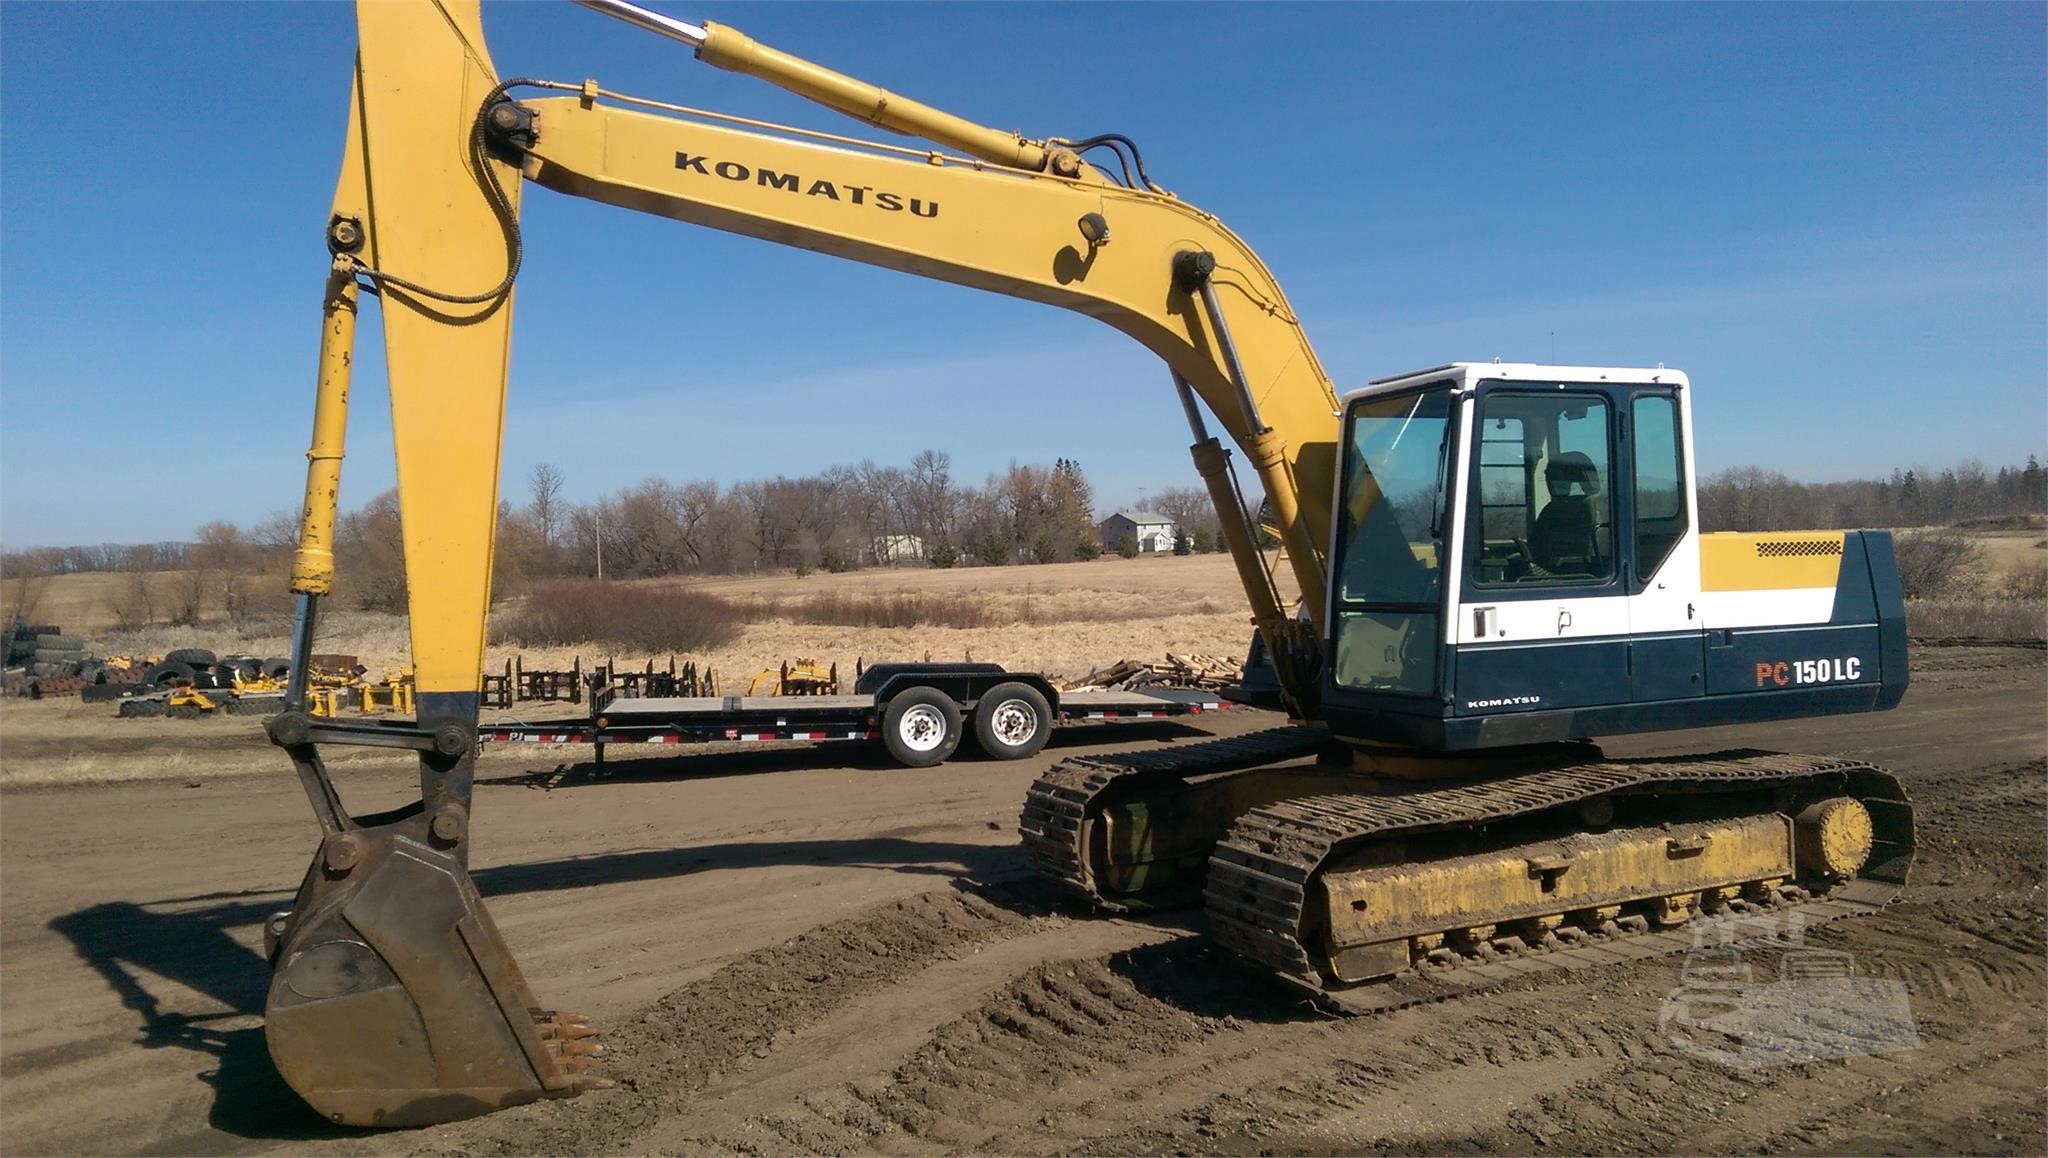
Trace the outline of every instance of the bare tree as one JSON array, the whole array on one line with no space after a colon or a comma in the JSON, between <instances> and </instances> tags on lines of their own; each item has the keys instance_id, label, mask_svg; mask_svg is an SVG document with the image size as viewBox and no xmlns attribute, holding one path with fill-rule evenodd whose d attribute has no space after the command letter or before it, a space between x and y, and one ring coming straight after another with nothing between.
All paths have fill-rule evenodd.
<instances>
[{"instance_id":1,"label":"bare tree","mask_svg":"<svg viewBox=\"0 0 2048 1158\"><path fill-rule=\"evenodd\" d=\"M528 475L530 495L528 510L534 523L543 555L554 546L560 528L561 512L559 498L564 482L564 475L554 464L542 462L534 465Z\"/></svg>"},{"instance_id":2,"label":"bare tree","mask_svg":"<svg viewBox=\"0 0 2048 1158\"><path fill-rule=\"evenodd\" d=\"M33 550L8 554L0 563L0 577L4 577L7 597L7 622L35 620L51 578L58 570L57 552L52 549L41 548Z\"/></svg>"},{"instance_id":3,"label":"bare tree","mask_svg":"<svg viewBox=\"0 0 2048 1158\"><path fill-rule=\"evenodd\" d=\"M367 610L404 611L406 607L406 579L404 569L404 547L398 498L396 489L383 492L357 511L342 517L336 525L337 576L357 607Z\"/></svg>"},{"instance_id":4,"label":"bare tree","mask_svg":"<svg viewBox=\"0 0 2048 1158\"><path fill-rule=\"evenodd\" d=\"M1221 526L1208 493L1204 490L1186 487L1169 487L1159 491L1148 505L1172 521L1177 528L1190 533L1200 532L1205 535L1213 535Z\"/></svg>"},{"instance_id":5,"label":"bare tree","mask_svg":"<svg viewBox=\"0 0 2048 1158\"><path fill-rule=\"evenodd\" d=\"M906 484L906 508L911 532L922 537L928 553L933 544L947 541L952 530L955 512L955 488L950 472L951 456L942 450L926 449L913 458Z\"/></svg>"},{"instance_id":6,"label":"bare tree","mask_svg":"<svg viewBox=\"0 0 2048 1158\"><path fill-rule=\"evenodd\" d=\"M276 557L288 555L297 547L301 529L301 518L298 512L286 509L275 511L251 527L246 536L250 545L260 554Z\"/></svg>"}]
</instances>

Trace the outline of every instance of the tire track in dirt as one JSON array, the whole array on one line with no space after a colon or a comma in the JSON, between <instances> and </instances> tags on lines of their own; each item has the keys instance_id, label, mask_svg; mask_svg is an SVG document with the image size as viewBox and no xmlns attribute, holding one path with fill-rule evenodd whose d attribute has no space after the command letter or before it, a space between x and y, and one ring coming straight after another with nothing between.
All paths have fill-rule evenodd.
<instances>
[{"instance_id":1,"label":"tire track in dirt","mask_svg":"<svg viewBox=\"0 0 2048 1158\"><path fill-rule=\"evenodd\" d=\"M892 1069L885 1063L874 1074L801 1096L725 1130L692 1134L677 1141L676 1149L748 1153L947 1150L1003 1150L991 1139L1043 1123L1054 1108L1066 1112L1062 1090L1083 1075L1141 1072L1154 1057L1174 1053L1225 1030L1222 1020L1166 1004L1144 991L1129 965L1134 960L1176 960L1194 951L1185 940L1114 955L1038 963L941 1026Z\"/></svg>"},{"instance_id":2,"label":"tire track in dirt","mask_svg":"<svg viewBox=\"0 0 2048 1158\"><path fill-rule=\"evenodd\" d=\"M2048 1137L2036 1095L2045 1071L2039 1010L2044 996L2041 962L2001 949L1974 961L1955 961L1946 946L1934 945L1862 972L1904 980L1912 994L1924 1044L1919 1050L1746 1072L1695 1059L1662 1037L1651 1001L1678 980L1669 961L1599 972L1566 985L1537 984L1380 1019L1364 1019L1310 1034L1266 1031L1263 1048L1246 1047L1242 1062L1173 1078L1167 1089L1200 1097L1146 1092L1116 1105L1115 1113L1144 1123L1085 1142L1092 1152L1638 1152L1960 1148L1987 1151L2037 1149ZM1817 929L1815 942L1850 949L1832 934L1859 931L1869 947L1916 931L1910 922L1886 930L1874 921ZM1056 1135L1042 1139L1000 1138L994 1149L1063 1149ZM1382 1033L1410 1013L1424 1032ZM2008 1008L2012 1014L1987 1030L1985 1008ZM1068 1117L1059 1129L1070 1138L1079 1124Z\"/></svg>"},{"instance_id":3,"label":"tire track in dirt","mask_svg":"<svg viewBox=\"0 0 2048 1158\"><path fill-rule=\"evenodd\" d=\"M1443 1149L1441 1138L1503 1116L1540 1093L1652 1054L1660 1048L1655 1019L1629 1003L1599 1003L1598 990L1645 969L1628 965L1602 975L1494 991L1443 1005L1414 1008L1376 1017L1257 1026L1229 1062L1181 1074L1140 1093L1137 1106L1112 1108L1122 1127L1088 1141L1089 1152L1353 1152L1372 1149ZM1534 1020L1525 1014L1537 1004L1575 1011L1564 1017Z\"/></svg>"},{"instance_id":4,"label":"tire track in dirt","mask_svg":"<svg viewBox=\"0 0 2048 1158\"><path fill-rule=\"evenodd\" d=\"M540 1103L421 1133L417 1153L566 1153L613 1149L667 1119L688 1114L696 1094L730 1074L743 1074L805 1027L867 992L887 987L932 965L984 945L1064 922L1050 910L1050 892L1033 885L979 893L963 890L922 893L807 932L781 945L747 954L699 981L675 991L604 1036L619 1089L567 1101Z\"/></svg>"},{"instance_id":5,"label":"tire track in dirt","mask_svg":"<svg viewBox=\"0 0 2048 1158\"><path fill-rule=\"evenodd\" d=\"M1947 1040L1940 1025L1921 1017L1922 1045L1912 1050L1743 1071L1669 1052L1561 1091L1545 1093L1497 1130L1445 1140L1443 1148L1528 1149L1561 1152L1637 1152L1682 1150L1700 1152L1862 1151L1891 1149L1990 1152L2037 1150L2044 1133L2041 1109L2023 1098L2030 1085L2037 1092L2043 1069L2040 1028L2032 1013L2021 1013L1987 1028L1980 1023ZM1969 986L1952 1000L1972 1006L1995 998L2004 985ZM1998 972L2039 978L2039 970L2011 966ZM1983 1075L2003 1071L2007 1082L1986 1084Z\"/></svg>"},{"instance_id":6,"label":"tire track in dirt","mask_svg":"<svg viewBox=\"0 0 2048 1158\"><path fill-rule=\"evenodd\" d=\"M1187 937L1184 929L1119 920L1077 921L1054 918L1041 921L1023 935L975 947L972 952L901 978L896 986L871 993L798 1032L768 1060L732 1080L716 1083L692 1101L687 1120L665 1122L653 1132L631 1139L624 1148L637 1153L703 1149L701 1139L756 1130L759 1118L840 1092L847 1105L832 1107L842 1120L855 1101L847 1091L855 1081L892 1066L913 1053L947 1023L1063 952L1116 952ZM828 1144L829 1133L803 1127L799 1118L788 1123L810 1140L804 1148L821 1151L847 1148ZM864 1132L879 1132L879 1118Z\"/></svg>"},{"instance_id":7,"label":"tire track in dirt","mask_svg":"<svg viewBox=\"0 0 2048 1158\"><path fill-rule=\"evenodd\" d=\"M1655 1018L1614 1016L1526 1034L1508 1031L1497 1011L1475 998L1462 1028L1446 1037L1436 1011L1409 1010L1377 1018L1330 1021L1311 1012L1288 992L1247 974L1196 941L1182 940L1103 957L1046 963L1029 970L974 1009L945 1024L899 1066L830 1088L801 1094L739 1126L663 1137L661 1149L739 1153L976 1151L987 1152L1143 1152L1204 1148L1235 1138L1328 1129L1333 1122L1354 1123L1370 1138L1369 1122L1421 1137L1442 1122L1436 1111L1469 1111L1472 1097L1464 1071L1483 1070L1487 1087L1524 1092L1650 1051ZM1389 1106L1406 1107L1405 1121L1386 1122ZM1324 1147L1346 1148L1341 1134L1323 1138Z\"/></svg>"}]
</instances>

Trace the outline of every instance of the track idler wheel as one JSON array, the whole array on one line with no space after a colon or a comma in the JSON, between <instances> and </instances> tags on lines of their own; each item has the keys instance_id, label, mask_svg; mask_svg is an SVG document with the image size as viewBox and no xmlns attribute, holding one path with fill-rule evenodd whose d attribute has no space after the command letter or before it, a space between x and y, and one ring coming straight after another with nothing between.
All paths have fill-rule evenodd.
<instances>
[{"instance_id":1,"label":"track idler wheel","mask_svg":"<svg viewBox=\"0 0 2048 1158\"><path fill-rule=\"evenodd\" d=\"M287 918L282 917L266 1011L266 1034L271 1055L286 1082L325 1118L348 1126L407 1127L457 1120L550 1096L563 1096L606 1085L592 1028L579 1016L539 1009L482 902L457 847L467 824L421 812L387 824L328 833Z\"/></svg>"},{"instance_id":2,"label":"track idler wheel","mask_svg":"<svg viewBox=\"0 0 2048 1158\"><path fill-rule=\"evenodd\" d=\"M1799 813L1794 822L1795 848L1799 867L1809 874L1840 880L1853 878L1871 858L1875 840L1873 819L1865 805L1852 797L1837 796L1814 803Z\"/></svg>"}]
</instances>

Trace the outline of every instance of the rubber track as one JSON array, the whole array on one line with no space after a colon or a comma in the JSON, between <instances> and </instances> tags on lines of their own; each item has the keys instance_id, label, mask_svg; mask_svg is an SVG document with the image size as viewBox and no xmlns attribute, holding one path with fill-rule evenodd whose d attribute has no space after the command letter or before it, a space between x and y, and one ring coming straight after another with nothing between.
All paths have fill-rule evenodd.
<instances>
[{"instance_id":1,"label":"rubber track","mask_svg":"<svg viewBox=\"0 0 2048 1158\"><path fill-rule=\"evenodd\" d=\"M1316 754L1328 741L1328 733L1320 727L1292 726L1184 746L1129 753L1071 758L1058 762L1031 786L1018 823L1023 849L1040 870L1074 896L1105 911L1124 912L1136 907L1100 895L1086 871L1081 829L1091 803L1110 787L1133 788L1300 759Z\"/></svg>"},{"instance_id":2,"label":"rubber track","mask_svg":"<svg viewBox=\"0 0 2048 1158\"><path fill-rule=\"evenodd\" d=\"M1861 761L1792 755L1745 753L1581 764L1445 788L1427 788L1395 795L1330 794L1287 801L1252 810L1240 817L1212 854L1205 891L1213 935L1221 945L1349 1012L1373 1012L1440 998L1541 970L1659 955L1691 945L1685 928L1454 969L1434 978L1420 973L1343 991L1326 991L1297 936L1310 882L1331 857L1370 840L1399 838L1541 812L1607 793L1647 790L1685 792L1774 786L1832 776L1853 784L1860 799L1907 808L1893 777ZM1861 879L1801 907L1812 921L1872 911L1897 894L1911 850L1909 814L1901 840L1874 856L1874 868L1898 876L1895 884Z\"/></svg>"}]
</instances>

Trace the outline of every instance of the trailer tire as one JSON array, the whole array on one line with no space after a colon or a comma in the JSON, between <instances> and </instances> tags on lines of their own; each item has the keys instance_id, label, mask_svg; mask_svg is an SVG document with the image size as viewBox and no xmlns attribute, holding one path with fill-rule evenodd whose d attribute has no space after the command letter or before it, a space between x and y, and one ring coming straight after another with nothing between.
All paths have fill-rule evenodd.
<instances>
[{"instance_id":1,"label":"trailer tire","mask_svg":"<svg viewBox=\"0 0 2048 1158\"><path fill-rule=\"evenodd\" d=\"M983 751L993 758L1005 760L1021 759L1035 754L1046 745L1052 726L1052 710L1043 695L1028 684L1012 682L998 685L979 698L973 717L976 738Z\"/></svg>"},{"instance_id":2,"label":"trailer tire","mask_svg":"<svg viewBox=\"0 0 2048 1158\"><path fill-rule=\"evenodd\" d=\"M164 659L165 664L178 663L190 665L195 668L209 667L217 661L218 657L211 650L194 648L174 650L168 653Z\"/></svg>"},{"instance_id":3,"label":"trailer tire","mask_svg":"<svg viewBox=\"0 0 2048 1158\"><path fill-rule=\"evenodd\" d=\"M906 767L929 767L944 762L957 749L962 733L962 719L959 706L947 695L935 688L914 687L905 690L890 700L882 715L882 737L885 747L893 758Z\"/></svg>"}]
</instances>

